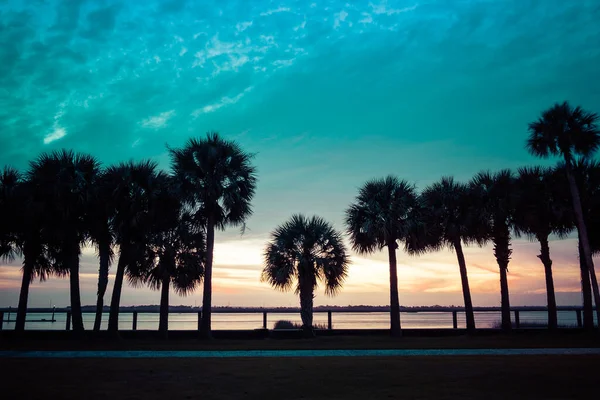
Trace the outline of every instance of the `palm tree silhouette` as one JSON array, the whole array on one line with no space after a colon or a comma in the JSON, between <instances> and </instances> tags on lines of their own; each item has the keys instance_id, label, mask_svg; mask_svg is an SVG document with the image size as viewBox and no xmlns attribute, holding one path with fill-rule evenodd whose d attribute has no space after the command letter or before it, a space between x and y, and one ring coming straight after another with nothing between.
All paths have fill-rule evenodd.
<instances>
[{"instance_id":1,"label":"palm tree silhouette","mask_svg":"<svg viewBox=\"0 0 600 400\"><path fill-rule=\"evenodd\" d=\"M9 167L5 167L0 176L0 216L2 223L0 227L0 259L11 260L19 256L23 256L22 269L23 273L18 305L15 329L17 331L23 331L25 327L29 289L31 281L38 277L40 281L45 281L49 274L57 272L54 268L49 250L45 241L47 225L43 222L45 214L40 195L35 193L31 184L23 180L18 171Z\"/></svg>"},{"instance_id":2,"label":"palm tree silhouette","mask_svg":"<svg viewBox=\"0 0 600 400\"><path fill-rule=\"evenodd\" d=\"M409 249L413 252L437 251L445 247L452 249L456 252L458 261L464 299L467 330L472 333L475 329L475 321L468 279L466 263L461 243L470 244L474 243L481 246L489 239L485 221L485 213L481 213L477 208L474 194L467 185L457 182L451 177L443 177L440 181L433 184L424 189L419 198L420 206L420 217L424 222L420 223L427 227L428 238L416 246L411 245Z\"/></svg>"},{"instance_id":3,"label":"palm tree silhouette","mask_svg":"<svg viewBox=\"0 0 600 400\"><path fill-rule=\"evenodd\" d=\"M573 174L574 159L578 156L588 158L600 147L600 132L597 125L598 115L584 110L579 106L574 108L565 102L561 104L556 104L548 110L544 111L538 120L529 124L530 135L527 141L527 149L534 155L545 158L551 156L562 156L564 161L564 167L572 199L572 203L582 254L582 283L584 287L589 285L589 273L593 268L593 262L586 224L584 219L579 189ZM587 329L593 329L593 320L590 327L588 315Z\"/></svg>"},{"instance_id":4,"label":"palm tree silhouette","mask_svg":"<svg viewBox=\"0 0 600 400\"><path fill-rule=\"evenodd\" d=\"M341 288L348 272L349 258L341 234L334 230L332 226L321 217L314 216L310 219L300 214L292 216L290 220L275 229L265 251L265 266L262 272L261 281L266 282L278 290L287 291L292 289L300 296L301 314L304 332L313 336L313 304L314 292L320 280L325 286L325 294L334 296Z\"/></svg>"},{"instance_id":5,"label":"palm tree silhouette","mask_svg":"<svg viewBox=\"0 0 600 400\"><path fill-rule=\"evenodd\" d=\"M590 243L590 248L593 254L598 254L600 251L600 233L598 230L598 222L600 222L600 162L593 160L579 159L574 163L573 170L573 174L579 188L581 188L581 199L584 221L586 221L586 227L589 227L588 236ZM600 321L600 293L593 263L589 271L589 275L591 279L591 289L596 307L596 313L598 321ZM590 302L588 308L592 307Z\"/></svg>"},{"instance_id":6,"label":"palm tree silhouette","mask_svg":"<svg viewBox=\"0 0 600 400\"><path fill-rule=\"evenodd\" d=\"M387 246L388 250L390 277L390 313L391 333L395 336L400 336L401 332L396 253L398 246L398 241L406 241L410 233L411 214L417 203L417 197L414 186L405 181L393 176L388 176L385 178L368 181L360 188L354 204L350 205L346 212L346 224L353 249L360 254L370 254Z\"/></svg>"},{"instance_id":7,"label":"palm tree silhouette","mask_svg":"<svg viewBox=\"0 0 600 400\"><path fill-rule=\"evenodd\" d=\"M115 213L115 208L113 200L113 190L103 171L94 184L87 213L87 223L91 240L95 247L99 258L98 282L96 312L94 326L94 331L100 331L104 304L104 296L107 288L109 276L109 270L114 257L114 253L113 249L115 237L112 224L112 219Z\"/></svg>"},{"instance_id":8,"label":"palm tree silhouette","mask_svg":"<svg viewBox=\"0 0 600 400\"><path fill-rule=\"evenodd\" d=\"M108 330L114 332L118 331L118 323L120 300L124 276L126 272L134 276L139 276L146 269L148 236L152 225L151 211L153 207L163 173L157 171L157 163L150 161L121 163L106 169L103 178L105 184L112 188L112 199L115 209L115 213L112 220L112 225L116 243L119 247L119 257L111 301Z\"/></svg>"},{"instance_id":9,"label":"palm tree silhouette","mask_svg":"<svg viewBox=\"0 0 600 400\"><path fill-rule=\"evenodd\" d=\"M540 253L538 257L544 266L548 309L548 329L554 329L558 327L556 302L552 269L552 260L550 256L549 239L551 234L557 235L561 238L565 238L572 229L571 217L572 209L570 200L562 189L560 183L561 179L552 168L534 167L524 167L519 169L515 184L517 193L514 217L514 231L517 236L524 234L532 241L537 240L540 244Z\"/></svg>"},{"instance_id":10,"label":"palm tree silhouette","mask_svg":"<svg viewBox=\"0 0 600 400\"><path fill-rule=\"evenodd\" d=\"M205 240L202 228L195 224L191 214L185 210L175 184L171 177L161 177L163 182L156 197L156 201L151 212L153 222L146 256L150 258L147 262L148 268L129 276L131 282L148 284L153 290L161 290L159 330L166 338L168 331L169 291L171 284L177 294L184 296L194 291L201 282L204 272L203 266L205 258Z\"/></svg>"},{"instance_id":11,"label":"palm tree silhouette","mask_svg":"<svg viewBox=\"0 0 600 400\"><path fill-rule=\"evenodd\" d=\"M254 167L251 163L254 154L244 152L237 143L223 139L218 133L208 133L205 138L189 139L182 149L169 149L174 173L180 184L185 201L192 206L196 223L206 227L206 254L201 329L201 334L206 337L211 337L212 279L213 256L215 229L223 230L228 226L236 226L243 225L252 212L250 203L254 195L257 181Z\"/></svg>"},{"instance_id":12,"label":"palm tree silhouette","mask_svg":"<svg viewBox=\"0 0 600 400\"><path fill-rule=\"evenodd\" d=\"M514 208L516 201L516 194L513 174L510 170L504 169L494 173L487 171L478 173L473 179L470 184L476 200L478 209L485 214L484 222L485 228L489 233L489 237L493 244L493 249L500 273L501 309L501 326L504 331L511 331L511 325L509 291L507 273L512 250L510 246L510 231L513 224Z\"/></svg>"},{"instance_id":13,"label":"palm tree silhouette","mask_svg":"<svg viewBox=\"0 0 600 400\"><path fill-rule=\"evenodd\" d=\"M89 237L85 218L93 185L99 172L99 163L95 158L89 155L75 153L69 150L62 150L49 153L44 153L31 163L27 176L27 180L41 196L45 208L47 228L49 235L50 246L56 254L57 265L64 273L69 275L72 319L74 331L79 332L84 330L81 306L79 276L79 259L81 248Z\"/></svg>"}]
</instances>

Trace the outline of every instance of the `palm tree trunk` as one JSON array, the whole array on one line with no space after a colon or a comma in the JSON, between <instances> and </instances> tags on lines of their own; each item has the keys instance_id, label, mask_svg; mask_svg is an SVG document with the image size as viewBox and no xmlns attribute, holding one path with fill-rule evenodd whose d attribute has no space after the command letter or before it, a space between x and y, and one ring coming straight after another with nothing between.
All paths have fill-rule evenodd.
<instances>
[{"instance_id":1,"label":"palm tree trunk","mask_svg":"<svg viewBox=\"0 0 600 400\"><path fill-rule=\"evenodd\" d=\"M591 292L589 284L589 276L590 272L593 268L592 252L589 244L589 240L586 225L584 220L582 207L578 187L572 172L571 158L565 155L565 160L566 172L572 198L577 229L579 236L581 266L582 270L582 289ZM591 303L591 293L589 293L590 301L586 301L586 293L584 293L584 328L593 330L593 307ZM588 314L588 320L591 315L591 326L589 321L585 324L585 315Z\"/></svg>"},{"instance_id":2,"label":"palm tree trunk","mask_svg":"<svg viewBox=\"0 0 600 400\"><path fill-rule=\"evenodd\" d=\"M170 278L166 273L162 280L161 287L160 315L159 322L159 330L165 338L167 338L168 332L168 324L169 302L169 290Z\"/></svg>"},{"instance_id":3,"label":"palm tree trunk","mask_svg":"<svg viewBox=\"0 0 600 400\"><path fill-rule=\"evenodd\" d=\"M553 281L552 266L552 261L550 258L550 251L548 241L548 235L538 235L538 240L540 243L540 255L538 256L544 265L547 294L548 320L548 327L550 330L554 330L558 328L557 315L557 308Z\"/></svg>"},{"instance_id":4,"label":"palm tree trunk","mask_svg":"<svg viewBox=\"0 0 600 400\"><path fill-rule=\"evenodd\" d=\"M112 332L117 332L118 330L119 309L120 305L120 300L125 270L126 262L126 257L123 253L123 249L121 252L118 263L117 268L113 290L111 301L109 319L108 330Z\"/></svg>"},{"instance_id":5,"label":"palm tree trunk","mask_svg":"<svg viewBox=\"0 0 600 400\"><path fill-rule=\"evenodd\" d=\"M212 279L213 257L215 232L215 219L213 215L209 215L207 223L206 244L206 259L204 275L204 284L202 309L201 336L207 338L211 338L211 319L212 297Z\"/></svg>"},{"instance_id":6,"label":"palm tree trunk","mask_svg":"<svg viewBox=\"0 0 600 400\"><path fill-rule=\"evenodd\" d=\"M391 335L395 337L401 337L400 309L399 304L398 283L397 270L396 247L396 242L395 241L388 241L387 247L388 249L390 278L390 313Z\"/></svg>"},{"instance_id":7,"label":"palm tree trunk","mask_svg":"<svg viewBox=\"0 0 600 400\"><path fill-rule=\"evenodd\" d=\"M28 294L33 272L33 267L27 255L25 256L23 267L23 272L22 283L20 291L18 307L15 327L15 331L24 331L25 327L26 314L27 312Z\"/></svg>"},{"instance_id":8,"label":"palm tree trunk","mask_svg":"<svg viewBox=\"0 0 600 400\"><path fill-rule=\"evenodd\" d=\"M475 323L474 314L470 291L465 260L460 239L454 241L454 246L457 256L461 278L465 308L465 311L467 330L470 333L474 333L475 329Z\"/></svg>"},{"instance_id":9,"label":"palm tree trunk","mask_svg":"<svg viewBox=\"0 0 600 400\"><path fill-rule=\"evenodd\" d=\"M84 329L81 306L79 271L79 244L75 242L67 251L66 257L68 257L69 263L70 293L72 320L73 332L83 332Z\"/></svg>"},{"instance_id":10,"label":"palm tree trunk","mask_svg":"<svg viewBox=\"0 0 600 400\"><path fill-rule=\"evenodd\" d=\"M108 283L110 260L110 242L108 242L99 244L99 272L97 296L96 314L93 331L100 331L104 304L104 297Z\"/></svg>"},{"instance_id":11,"label":"palm tree trunk","mask_svg":"<svg viewBox=\"0 0 600 400\"><path fill-rule=\"evenodd\" d=\"M500 265L500 275L501 297L501 320L502 318L501 326L503 331L509 332L512 327L511 321L510 306L509 294L507 274L508 266L506 265Z\"/></svg>"},{"instance_id":12,"label":"palm tree trunk","mask_svg":"<svg viewBox=\"0 0 600 400\"><path fill-rule=\"evenodd\" d=\"M303 324L302 327L305 337L314 337L313 324L313 303L314 295L313 288L309 280L305 280L306 282L301 283L300 293L300 297L301 319Z\"/></svg>"},{"instance_id":13,"label":"palm tree trunk","mask_svg":"<svg viewBox=\"0 0 600 400\"><path fill-rule=\"evenodd\" d=\"M594 266L592 264L592 268L590 270L591 286L594 298L594 300L596 311L597 322L599 329L600 327L600 292L599 290L597 278L595 272Z\"/></svg>"},{"instance_id":14,"label":"palm tree trunk","mask_svg":"<svg viewBox=\"0 0 600 400\"><path fill-rule=\"evenodd\" d=\"M593 330L594 326L593 321L593 313L592 298L589 271L586 266L585 261L582 255L583 251L581 241L579 241L580 266L581 278L582 291L583 299L583 323L584 329L589 330Z\"/></svg>"}]
</instances>

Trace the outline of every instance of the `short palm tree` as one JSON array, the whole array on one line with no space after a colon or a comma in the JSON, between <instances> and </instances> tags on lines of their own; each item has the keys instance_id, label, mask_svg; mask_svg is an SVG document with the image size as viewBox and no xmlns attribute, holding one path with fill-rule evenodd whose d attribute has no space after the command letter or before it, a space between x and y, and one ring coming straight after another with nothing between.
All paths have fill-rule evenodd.
<instances>
[{"instance_id":1,"label":"short palm tree","mask_svg":"<svg viewBox=\"0 0 600 400\"><path fill-rule=\"evenodd\" d=\"M118 331L118 320L121 294L124 277L127 272L136 277L148 267L145 263L150 232L152 227L151 211L156 200L155 197L159 190L163 173L157 171L157 164L149 161L123 163L107 168L103 177L107 186L112 188L112 199L115 211L112 220L112 228L116 243L119 247L119 257L111 301L108 330L114 332Z\"/></svg>"},{"instance_id":2,"label":"short palm tree","mask_svg":"<svg viewBox=\"0 0 600 400\"><path fill-rule=\"evenodd\" d=\"M349 234L353 249L360 254L369 254L387 247L389 260L390 282L390 313L391 333L395 336L401 335L400 313L398 289L397 264L396 253L399 241L404 241L409 237L411 214L417 203L417 197L414 186L406 181L393 176L388 176L385 178L368 181L359 189L359 193L355 201L346 211L346 226Z\"/></svg>"},{"instance_id":3,"label":"short palm tree","mask_svg":"<svg viewBox=\"0 0 600 400\"><path fill-rule=\"evenodd\" d=\"M527 149L534 155L545 158L551 156L562 156L571 194L575 220L582 252L583 268L582 275L584 282L593 268L592 252L582 208L580 192L573 173L574 162L577 156L586 158L594 154L600 145L600 131L598 127L598 115L584 110L580 107L573 107L565 102L561 104L556 104L548 110L544 111L538 120L529 124L530 135L527 141ZM593 329L593 321L591 327L588 319L587 329Z\"/></svg>"},{"instance_id":4,"label":"short palm tree","mask_svg":"<svg viewBox=\"0 0 600 400\"><path fill-rule=\"evenodd\" d=\"M46 213L44 207L43 196L28 182L22 180L20 175L15 169L5 168L0 178L0 211L2 223L0 238L0 258L10 260L17 256L23 256L23 273L15 327L15 331L23 331L25 327L29 289L31 282L36 278L43 282L50 274L61 274L56 269L46 241L47 233Z\"/></svg>"},{"instance_id":5,"label":"short palm tree","mask_svg":"<svg viewBox=\"0 0 600 400\"><path fill-rule=\"evenodd\" d=\"M538 256L544 267L547 296L548 316L548 329L558 329L557 310L552 269L552 260L550 256L549 238L552 233L562 238L566 237L572 228L571 224L570 199L565 196L560 184L561 180L553 169L540 167L523 167L518 170L518 176L515 183L517 195L514 216L514 231L517 236L524 234L531 240L537 240L540 244L540 252Z\"/></svg>"},{"instance_id":6,"label":"short palm tree","mask_svg":"<svg viewBox=\"0 0 600 400\"><path fill-rule=\"evenodd\" d=\"M113 189L105 178L104 173L102 173L95 182L90 200L86 218L91 241L96 248L99 260L98 282L96 312L94 326L94 331L100 331L104 305L104 297L108 283L110 266L114 256L114 235L112 221L115 211L113 200Z\"/></svg>"},{"instance_id":7,"label":"short palm tree","mask_svg":"<svg viewBox=\"0 0 600 400\"><path fill-rule=\"evenodd\" d=\"M493 252L499 267L500 277L501 307L501 326L504 331L511 331L510 305L508 281L508 267L512 251L510 245L511 239L510 232L513 225L514 209L516 202L516 194L514 176L510 170L505 169L494 173L484 171L477 174L470 183L471 189L474 193L477 206L485 215L484 222L485 228L489 233L489 237L493 244Z\"/></svg>"},{"instance_id":8,"label":"short palm tree","mask_svg":"<svg viewBox=\"0 0 600 400\"><path fill-rule=\"evenodd\" d=\"M48 235L50 246L56 254L57 264L70 277L70 293L73 330L79 332L84 330L81 306L79 276L79 260L81 249L88 237L88 228L86 224L86 214L93 186L99 172L99 163L94 157L84 154L79 154L66 150L44 153L32 162L27 173L27 180L42 197L46 213Z\"/></svg>"},{"instance_id":9,"label":"short palm tree","mask_svg":"<svg viewBox=\"0 0 600 400\"><path fill-rule=\"evenodd\" d=\"M180 149L169 149L174 174L181 187L184 199L194 210L194 217L198 226L206 226L206 254L201 329L201 334L206 337L211 337L212 279L213 256L215 229L223 230L228 226L236 226L243 225L252 212L251 201L254 195L257 181L255 169L251 162L254 155L243 151L237 143L226 140L216 133L210 133L204 138L192 138Z\"/></svg>"},{"instance_id":10,"label":"short palm tree","mask_svg":"<svg viewBox=\"0 0 600 400\"><path fill-rule=\"evenodd\" d=\"M166 176L156 202L151 213L153 222L147 251L149 269L138 271L138 276L130 274L129 278L131 282L148 284L153 290L161 290L159 330L166 338L168 330L169 290L172 285L176 293L183 296L187 295L194 291L201 282L204 274L205 246L205 241L203 229L194 223L192 216L185 210L172 179Z\"/></svg>"},{"instance_id":11,"label":"short palm tree","mask_svg":"<svg viewBox=\"0 0 600 400\"><path fill-rule=\"evenodd\" d=\"M472 333L475 329L475 322L467 271L466 263L463 251L463 244L474 244L483 245L489 238L484 214L477 207L475 195L468 185L457 182L451 177L444 177L439 181L425 188L419 197L421 225L427 226L429 238L418 245L409 247L410 253L418 253L432 251L437 251L445 247L452 249L456 252L458 261L465 307L467 330Z\"/></svg>"},{"instance_id":12,"label":"short palm tree","mask_svg":"<svg viewBox=\"0 0 600 400\"><path fill-rule=\"evenodd\" d=\"M322 218L314 216L311 219L299 214L292 216L290 220L275 229L265 251L265 266L262 272L261 281L267 282L276 289L283 291L293 290L300 296L301 315L304 331L312 336L313 316L313 305L314 291L317 287L319 281L325 285L325 294L334 295L340 290L347 275L349 259L342 237L331 225Z\"/></svg>"}]
</instances>

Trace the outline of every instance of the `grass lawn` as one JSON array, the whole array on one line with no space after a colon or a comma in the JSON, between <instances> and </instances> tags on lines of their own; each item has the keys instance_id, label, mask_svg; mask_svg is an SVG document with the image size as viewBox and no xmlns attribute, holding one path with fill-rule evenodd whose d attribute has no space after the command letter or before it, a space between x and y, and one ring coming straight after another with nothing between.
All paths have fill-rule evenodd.
<instances>
[{"instance_id":1,"label":"grass lawn","mask_svg":"<svg viewBox=\"0 0 600 400\"><path fill-rule=\"evenodd\" d=\"M561 399L596 398L599 388L598 372L600 365L600 356L515 356L451 357L324 358L216 359L0 359L0 384L2 398L47 399L232 399L401 399Z\"/></svg>"}]
</instances>

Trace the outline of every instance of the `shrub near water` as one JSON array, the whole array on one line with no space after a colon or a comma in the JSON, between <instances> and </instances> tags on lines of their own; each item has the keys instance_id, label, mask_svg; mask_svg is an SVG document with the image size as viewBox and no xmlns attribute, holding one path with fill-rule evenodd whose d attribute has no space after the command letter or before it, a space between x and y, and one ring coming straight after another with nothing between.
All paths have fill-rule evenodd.
<instances>
[{"instance_id":1,"label":"shrub near water","mask_svg":"<svg viewBox=\"0 0 600 400\"><path fill-rule=\"evenodd\" d=\"M273 330L274 329L300 329L302 328L302 324L291 322L293 321L285 320L280 320L275 323ZM313 324L313 329L320 329L324 330L329 328L324 324Z\"/></svg>"}]
</instances>

